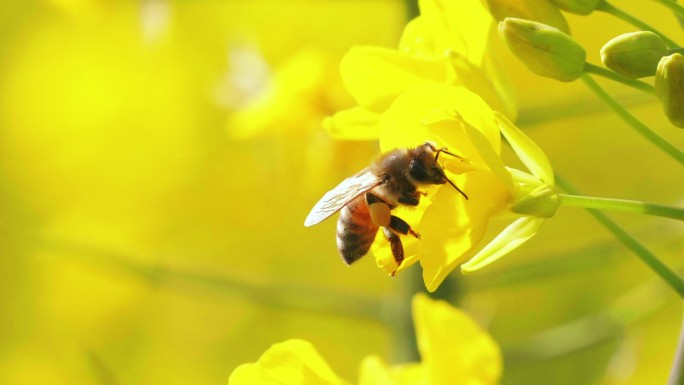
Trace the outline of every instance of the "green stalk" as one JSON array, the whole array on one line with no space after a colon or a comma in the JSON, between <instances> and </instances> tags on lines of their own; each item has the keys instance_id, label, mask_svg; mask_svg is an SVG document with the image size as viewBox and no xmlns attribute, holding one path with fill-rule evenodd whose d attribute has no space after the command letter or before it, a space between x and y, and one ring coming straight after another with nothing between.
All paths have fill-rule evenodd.
<instances>
[{"instance_id":1,"label":"green stalk","mask_svg":"<svg viewBox=\"0 0 684 385\"><path fill-rule=\"evenodd\" d=\"M615 111L626 123L647 140L675 159L681 164L684 164L684 153L654 132L647 126L635 117L625 108L621 105L601 87L588 74L583 74L581 78L590 89Z\"/></svg>"},{"instance_id":2,"label":"green stalk","mask_svg":"<svg viewBox=\"0 0 684 385\"><path fill-rule=\"evenodd\" d=\"M651 85L642 81L631 79L626 78L621 76L616 73L609 70L605 68L594 65L590 63L585 63L585 73L591 73L618 82L636 89L642 91L652 94L656 93L655 92L654 87Z\"/></svg>"},{"instance_id":3,"label":"green stalk","mask_svg":"<svg viewBox=\"0 0 684 385\"><path fill-rule=\"evenodd\" d=\"M674 1L668 0L654 0L657 2L673 11L673 12L676 16L684 18L684 8Z\"/></svg>"},{"instance_id":4,"label":"green stalk","mask_svg":"<svg viewBox=\"0 0 684 385\"><path fill-rule=\"evenodd\" d=\"M633 25L641 30L649 31L653 32L662 38L666 43L670 47L678 47L678 44L648 24L633 16L625 12L614 6L606 1L602 1L597 7L596 10L605 12L625 21L626 22Z\"/></svg>"},{"instance_id":5,"label":"green stalk","mask_svg":"<svg viewBox=\"0 0 684 385\"><path fill-rule=\"evenodd\" d=\"M561 199L560 203L567 206L597 209L632 212L681 220L684 220L684 208L660 205L633 200L627 200L607 198L592 197L566 194L559 194Z\"/></svg>"},{"instance_id":6,"label":"green stalk","mask_svg":"<svg viewBox=\"0 0 684 385\"><path fill-rule=\"evenodd\" d=\"M684 280L658 259L655 255L602 212L592 208L587 208L588 212L616 237L619 241L636 255L659 276L674 290L678 293L681 298L684 298ZM579 192L570 184L558 175L556 175L556 181L558 186L574 195L579 195Z\"/></svg>"}]
</instances>

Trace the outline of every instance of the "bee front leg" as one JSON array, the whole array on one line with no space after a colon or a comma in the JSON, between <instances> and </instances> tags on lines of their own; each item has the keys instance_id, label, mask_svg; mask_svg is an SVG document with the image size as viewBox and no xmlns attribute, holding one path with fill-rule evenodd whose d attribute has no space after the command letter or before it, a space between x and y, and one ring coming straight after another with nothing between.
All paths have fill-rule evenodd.
<instances>
[{"instance_id":1,"label":"bee front leg","mask_svg":"<svg viewBox=\"0 0 684 385\"><path fill-rule=\"evenodd\" d=\"M398 269L404 259L404 253L402 243L400 237L388 227L383 227L383 233L385 237L390 243L390 247ZM395 275L397 270L396 269L391 273L391 277Z\"/></svg>"},{"instance_id":2,"label":"bee front leg","mask_svg":"<svg viewBox=\"0 0 684 385\"><path fill-rule=\"evenodd\" d=\"M415 206L419 205L421 196L422 197L427 196L427 192L420 191L416 190L410 195L408 195L402 196L398 198L398 202L409 206Z\"/></svg>"}]
</instances>

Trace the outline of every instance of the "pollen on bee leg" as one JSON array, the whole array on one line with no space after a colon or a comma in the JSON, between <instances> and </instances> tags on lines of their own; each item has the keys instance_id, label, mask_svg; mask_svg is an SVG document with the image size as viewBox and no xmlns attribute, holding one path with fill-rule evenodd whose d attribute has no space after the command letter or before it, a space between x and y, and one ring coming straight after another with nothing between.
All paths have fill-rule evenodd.
<instances>
[{"instance_id":1,"label":"pollen on bee leg","mask_svg":"<svg viewBox=\"0 0 684 385\"><path fill-rule=\"evenodd\" d=\"M375 225L380 226L386 227L390 225L391 217L391 212L390 208L386 203L382 202L377 202L369 204L369 209L371 220Z\"/></svg>"}]
</instances>

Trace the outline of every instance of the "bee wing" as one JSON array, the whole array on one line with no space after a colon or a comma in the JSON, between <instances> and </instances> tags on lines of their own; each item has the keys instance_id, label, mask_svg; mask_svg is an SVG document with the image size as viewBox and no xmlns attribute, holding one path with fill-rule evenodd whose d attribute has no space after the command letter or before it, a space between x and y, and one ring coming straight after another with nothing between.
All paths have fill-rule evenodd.
<instances>
[{"instance_id":1,"label":"bee wing","mask_svg":"<svg viewBox=\"0 0 684 385\"><path fill-rule=\"evenodd\" d=\"M369 168L362 170L353 176L346 179L337 186L325 194L315 205L305 220L304 226L308 227L316 224L331 216L348 203L359 196L382 183L381 179L372 173Z\"/></svg>"}]
</instances>

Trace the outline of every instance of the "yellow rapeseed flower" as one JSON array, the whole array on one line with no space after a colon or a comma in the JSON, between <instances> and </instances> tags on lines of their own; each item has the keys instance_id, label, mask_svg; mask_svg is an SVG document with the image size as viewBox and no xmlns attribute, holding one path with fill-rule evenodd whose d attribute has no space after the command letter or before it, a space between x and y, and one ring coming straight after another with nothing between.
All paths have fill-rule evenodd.
<instances>
[{"instance_id":1,"label":"yellow rapeseed flower","mask_svg":"<svg viewBox=\"0 0 684 385\"><path fill-rule=\"evenodd\" d=\"M413 87L429 84L446 84L465 87L477 93L493 108L513 118L517 112L508 77L487 50L492 20L478 0L449 1L433 0L423 0L419 2L421 15L406 25L398 49L392 49L373 46L360 46L352 48L341 61L342 77L345 85L359 106L339 112L326 121L326 126L333 136L342 139L377 139L380 116L400 94Z\"/></svg>"},{"instance_id":2,"label":"yellow rapeseed flower","mask_svg":"<svg viewBox=\"0 0 684 385\"><path fill-rule=\"evenodd\" d=\"M246 63L251 66L244 70L258 73L236 73L242 82L248 76L263 76L261 90L255 91L251 97L236 98L240 103L232 107L233 113L227 124L229 133L234 139L242 139L273 136L281 134L292 135L303 135L319 129L321 120L330 112L353 105L350 98L344 91L333 56L329 53L313 50L303 50L296 52L270 74L255 69L255 63ZM236 85L230 84L235 89Z\"/></svg>"},{"instance_id":3,"label":"yellow rapeseed flower","mask_svg":"<svg viewBox=\"0 0 684 385\"><path fill-rule=\"evenodd\" d=\"M418 344L422 362L392 366L388 366L379 356L369 356L361 362L359 385L392 385L415 384L448 385L456 383L485 385L498 383L502 370L502 360L499 348L495 341L487 334L465 313L442 301L436 301L420 294L413 297L413 314ZM254 363L244 364L235 369L229 378L228 385L251 385L270 384L293 385L341 385L349 383L338 377L310 343L302 340L289 340L272 346Z\"/></svg>"},{"instance_id":4,"label":"yellow rapeseed flower","mask_svg":"<svg viewBox=\"0 0 684 385\"><path fill-rule=\"evenodd\" d=\"M476 256L465 265L464 272L481 268L530 238L545 218L554 214L559 202L553 188L553 173L543 153L519 130L500 114L492 111L480 97L465 88L440 85L433 85L415 88L402 94L382 116L380 123L380 144L383 151L406 147L413 147L428 140L465 158L465 162L445 157L441 161L451 180L469 196L468 201L449 185L435 186L417 208L398 207L394 212L417 229L423 235L420 240L409 237L404 238L405 260L398 269L388 243L379 234L372 249L379 266L389 273L402 271L419 260L423 270L423 278L428 291L434 291L449 273L469 257ZM475 256L491 218L506 211L521 215L506 231ZM506 168L500 156L500 130L505 136L533 174Z\"/></svg>"}]
</instances>

